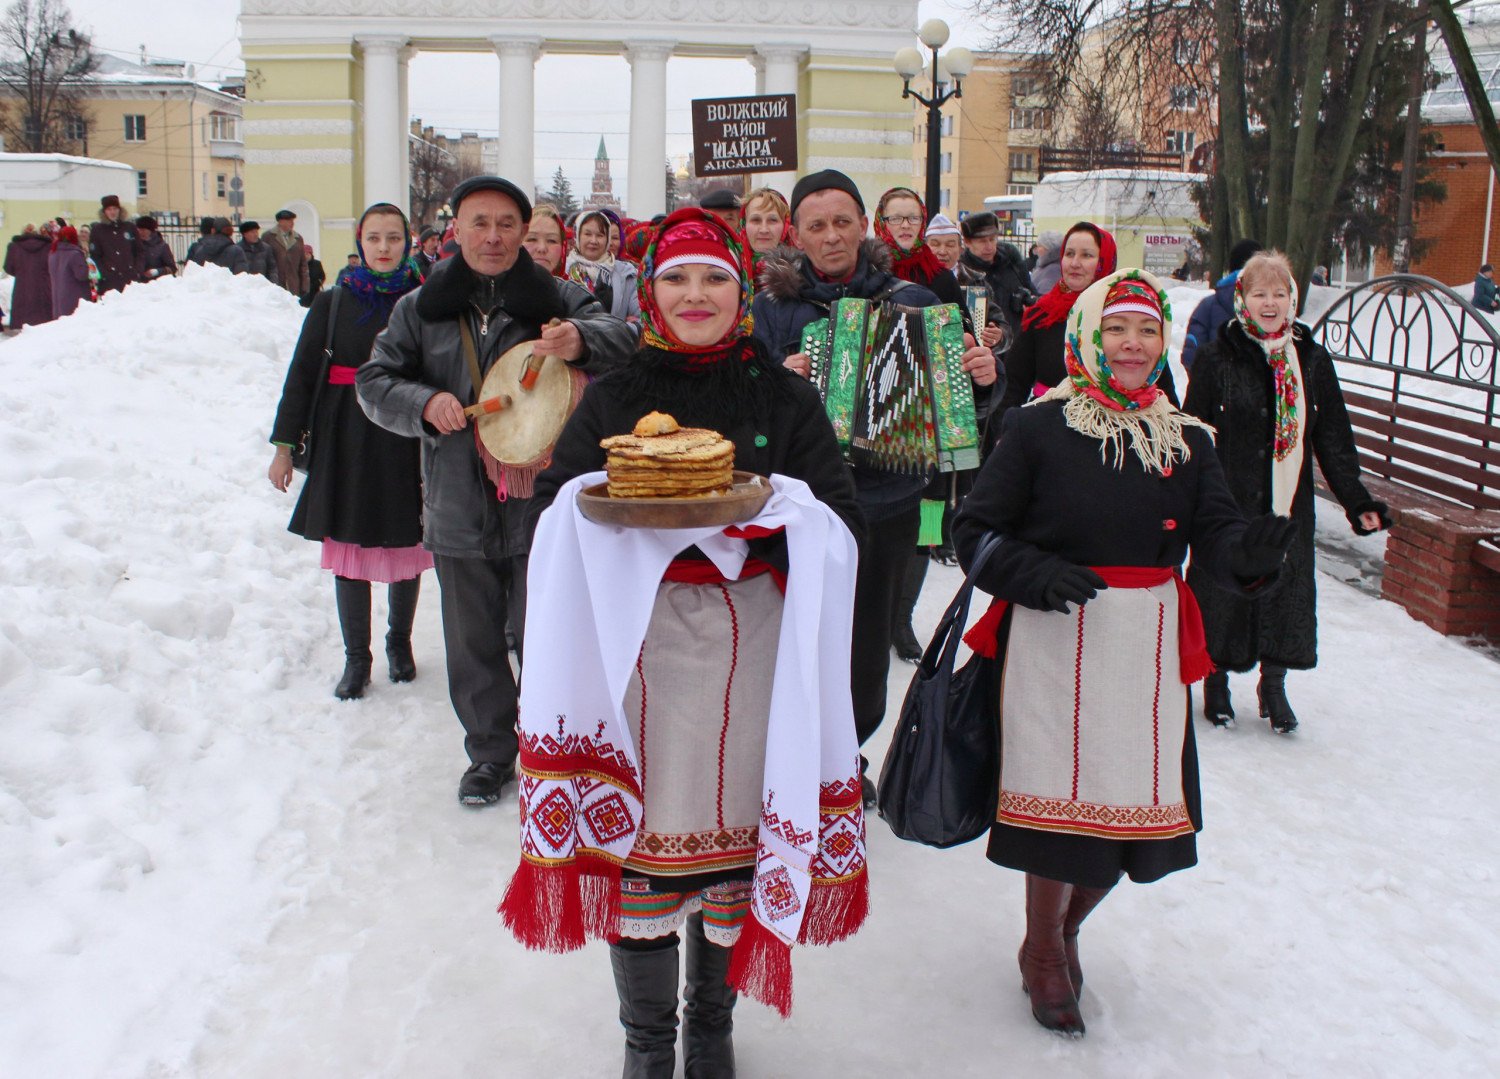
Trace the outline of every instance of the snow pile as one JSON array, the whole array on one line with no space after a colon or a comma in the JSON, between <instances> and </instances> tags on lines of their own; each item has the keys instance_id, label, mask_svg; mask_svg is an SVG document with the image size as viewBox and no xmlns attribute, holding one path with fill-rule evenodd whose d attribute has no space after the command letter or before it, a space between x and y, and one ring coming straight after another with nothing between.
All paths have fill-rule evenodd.
<instances>
[{"instance_id":1,"label":"snow pile","mask_svg":"<svg viewBox=\"0 0 1500 1079\"><path fill-rule=\"evenodd\" d=\"M284 293L258 280L193 267L184 278L136 288L0 345L0 936L0 1076L388 1079L459 1074L586 1079L618 1073L622 1038L604 948L562 957L524 952L501 928L493 909L517 857L516 793L477 813L456 804L462 734L446 698L435 586L420 603L414 641L420 677L408 687L377 680L361 703L330 698L342 662L330 587L313 546L283 531L293 501L266 483L267 430L301 314ZM1486 1075L1500 1070L1490 1025L1500 999L1495 823L1500 814L1500 666L1326 575L1320 579L1321 667L1288 680L1303 729L1286 739L1255 718L1253 676L1231 678L1240 727L1223 733L1198 725L1207 824L1197 868L1148 887L1122 885L1083 929L1085 1040L1063 1043L1035 1026L1019 988L1014 956L1023 929L1021 876L986 863L980 843L944 853L902 843L871 819L872 919L850 943L797 952L797 1007L789 1023L750 1003L738 1009L735 1040L744 1079L830 1074L890 1079L1008 1075ZM918 634L929 633L958 582L956 570L934 566L917 612ZM895 662L889 682L893 717L912 668ZM867 747L878 768L892 723ZM1172 290L1184 326L1191 306Z\"/></svg>"}]
</instances>

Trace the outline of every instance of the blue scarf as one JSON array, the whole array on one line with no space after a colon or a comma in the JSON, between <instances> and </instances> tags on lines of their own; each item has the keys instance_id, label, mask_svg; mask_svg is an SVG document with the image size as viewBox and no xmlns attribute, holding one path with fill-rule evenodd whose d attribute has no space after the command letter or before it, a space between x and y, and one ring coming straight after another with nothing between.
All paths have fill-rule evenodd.
<instances>
[{"instance_id":1,"label":"blue scarf","mask_svg":"<svg viewBox=\"0 0 1500 1079\"><path fill-rule=\"evenodd\" d=\"M349 269L342 277L342 286L350 291L358 301L359 313L355 323L363 324L373 317L379 317L382 323L388 320L395 303L404 295L422 284L422 276L411 255L410 232L407 228L407 240L401 260L394 270L384 273L373 271L367 264L361 241L357 231L355 244L361 260L360 265Z\"/></svg>"}]
</instances>

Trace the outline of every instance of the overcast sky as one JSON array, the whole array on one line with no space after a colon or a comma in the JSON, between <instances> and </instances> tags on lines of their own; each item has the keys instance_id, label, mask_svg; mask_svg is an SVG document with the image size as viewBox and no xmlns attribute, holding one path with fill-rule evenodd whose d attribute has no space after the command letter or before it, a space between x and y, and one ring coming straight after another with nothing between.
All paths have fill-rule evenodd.
<instances>
[{"instance_id":1,"label":"overcast sky","mask_svg":"<svg viewBox=\"0 0 1500 1079\"><path fill-rule=\"evenodd\" d=\"M601 134L612 160L615 193L624 193L628 144L629 64L621 57L544 56L537 65L536 177L546 188L555 169L561 165L576 189L588 190ZM151 55L184 60L197 65L200 79L214 80L243 71L237 27L240 0L149 0L150 19L140 18L145 4L127 5L136 17L122 18L120 0L67 0L80 29L91 31L97 48L132 59L138 58L143 45ZM498 60L494 54L419 54L411 64L410 105L414 116L444 132L472 131L492 135L498 131ZM678 160L691 149L689 101L711 87L711 97L754 92L753 68L741 61L673 59L668 63L668 155ZM921 17L943 17L954 27L953 45L982 46L982 32L963 15L964 0L921 0Z\"/></svg>"}]
</instances>

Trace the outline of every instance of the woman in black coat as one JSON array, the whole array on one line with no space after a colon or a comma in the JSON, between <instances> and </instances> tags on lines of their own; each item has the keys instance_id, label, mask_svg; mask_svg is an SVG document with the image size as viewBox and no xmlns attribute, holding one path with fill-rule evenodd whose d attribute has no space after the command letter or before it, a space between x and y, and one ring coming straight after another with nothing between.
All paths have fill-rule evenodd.
<instances>
[{"instance_id":1,"label":"woman in black coat","mask_svg":"<svg viewBox=\"0 0 1500 1079\"><path fill-rule=\"evenodd\" d=\"M1188 577L1202 604L1209 651L1218 670L1205 681L1205 716L1217 726L1227 726L1234 718L1228 687L1228 671L1246 672L1260 663L1259 712L1278 733L1290 733L1299 723L1285 695L1284 680L1287 669L1311 669L1316 663L1316 599L1314 569L1314 457L1356 534L1366 535L1389 526L1387 506L1372 499L1362 483L1357 450L1333 362L1305 325L1292 323L1297 296L1289 265L1281 254L1267 251L1249 259L1236 282L1234 319L1222 325L1216 339L1198 351L1183 409L1217 428L1216 451L1235 499L1246 513L1289 513L1298 531L1279 587L1253 602L1206 586L1195 565Z\"/></svg>"},{"instance_id":2,"label":"woman in black coat","mask_svg":"<svg viewBox=\"0 0 1500 1079\"><path fill-rule=\"evenodd\" d=\"M410 235L403 212L384 202L368 208L360 219L355 240L362 260L335 289L316 294L306 318L286 378L270 440L277 447L267 475L277 490L287 491L292 475L292 450L308 433L311 449L307 478L288 527L294 533L323 544L323 567L335 573L335 593L347 662L334 694L342 700L361 697L371 675L370 629L371 581L389 582L389 626L385 644L391 681L404 682L416 677L410 638L422 573L433 565L431 556L422 546L419 442L384 430L367 419L355 396L354 373L367 359L397 300L422 282L410 260Z\"/></svg>"},{"instance_id":3,"label":"woman in black coat","mask_svg":"<svg viewBox=\"0 0 1500 1079\"><path fill-rule=\"evenodd\" d=\"M988 533L999 534L1000 544L978 576L978 585L998 600L965 639L982 655L1004 651L1001 697L1003 750L999 803L987 850L991 861L1026 872L1026 937L1018 960L1035 1019L1050 1029L1081 1036L1084 1026L1077 1002L1083 979L1076 946L1080 924L1124 874L1143 884L1194 864L1201 817L1197 769L1186 687L1209 670L1195 607L1177 569L1191 549L1194 564L1227 589L1255 590L1277 571L1292 523L1267 516L1248 524L1227 490L1204 423L1177 410L1155 384L1166 364L1171 311L1159 282L1142 270L1106 276L1081 294L1069 318L1068 378L1032 406L1008 413L1001 438L954 523L955 547L967 570Z\"/></svg>"}]
</instances>

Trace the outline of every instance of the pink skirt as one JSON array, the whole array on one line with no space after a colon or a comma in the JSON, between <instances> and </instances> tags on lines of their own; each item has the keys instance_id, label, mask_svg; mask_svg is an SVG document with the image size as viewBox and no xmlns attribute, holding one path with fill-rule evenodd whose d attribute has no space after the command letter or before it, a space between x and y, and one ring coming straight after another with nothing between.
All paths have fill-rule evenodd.
<instances>
[{"instance_id":1,"label":"pink skirt","mask_svg":"<svg viewBox=\"0 0 1500 1079\"><path fill-rule=\"evenodd\" d=\"M370 548L325 538L322 542L322 568L342 577L373 582L390 583L416 578L434 565L431 553L420 545L401 548Z\"/></svg>"}]
</instances>

